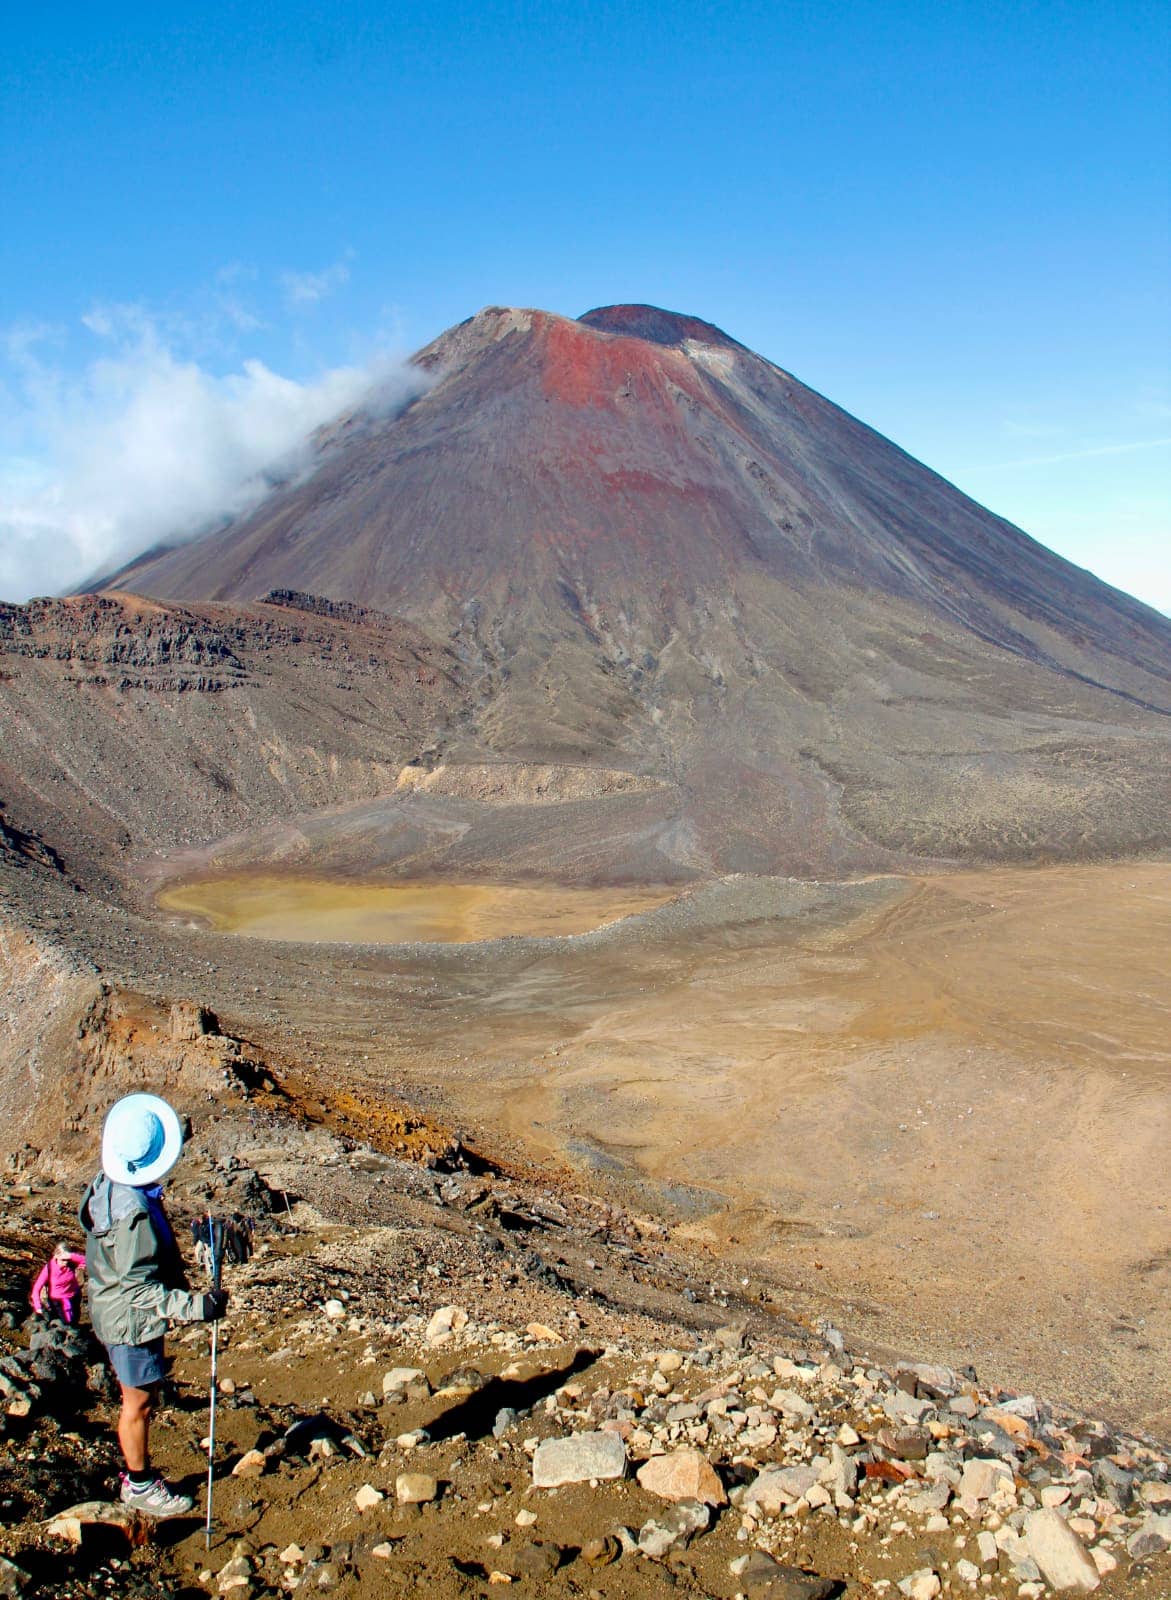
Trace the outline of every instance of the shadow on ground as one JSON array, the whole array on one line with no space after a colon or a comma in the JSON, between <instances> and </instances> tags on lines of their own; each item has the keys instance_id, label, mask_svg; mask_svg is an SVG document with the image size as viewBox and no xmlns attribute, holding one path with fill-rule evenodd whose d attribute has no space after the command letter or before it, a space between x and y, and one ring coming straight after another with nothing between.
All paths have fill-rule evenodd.
<instances>
[{"instance_id":1,"label":"shadow on ground","mask_svg":"<svg viewBox=\"0 0 1171 1600\"><path fill-rule=\"evenodd\" d=\"M441 1442L462 1434L470 1440L478 1440L491 1433L500 1413L505 1410L521 1415L552 1394L565 1383L594 1364L602 1354L601 1350L581 1349L564 1366L523 1379L492 1378L481 1388L437 1416L426 1428L432 1442Z\"/></svg>"}]
</instances>

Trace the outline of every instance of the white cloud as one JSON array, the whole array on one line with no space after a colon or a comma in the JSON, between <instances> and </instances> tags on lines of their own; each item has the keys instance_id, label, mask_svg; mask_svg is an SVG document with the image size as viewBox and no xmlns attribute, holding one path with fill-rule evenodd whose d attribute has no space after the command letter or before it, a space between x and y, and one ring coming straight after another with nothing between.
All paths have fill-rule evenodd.
<instances>
[{"instance_id":1,"label":"white cloud","mask_svg":"<svg viewBox=\"0 0 1171 1600\"><path fill-rule=\"evenodd\" d=\"M350 270L344 258L319 272L297 272L287 271L281 274L280 280L287 305L291 308L303 308L317 304L349 281Z\"/></svg>"},{"instance_id":2,"label":"white cloud","mask_svg":"<svg viewBox=\"0 0 1171 1600\"><path fill-rule=\"evenodd\" d=\"M393 408L421 391L427 380L415 369L385 357L364 366L337 367L303 383L284 377L257 359L246 359L222 374L177 351L176 331L137 306L98 307L83 320L107 348L78 372L53 363L43 354L43 339L9 335L9 370L0 384L0 432L14 443L0 458L0 599L22 600L33 594L62 592L157 542L180 540L252 507L271 486L272 477L304 470L311 460L309 437L317 427L361 403Z\"/></svg>"}]
</instances>

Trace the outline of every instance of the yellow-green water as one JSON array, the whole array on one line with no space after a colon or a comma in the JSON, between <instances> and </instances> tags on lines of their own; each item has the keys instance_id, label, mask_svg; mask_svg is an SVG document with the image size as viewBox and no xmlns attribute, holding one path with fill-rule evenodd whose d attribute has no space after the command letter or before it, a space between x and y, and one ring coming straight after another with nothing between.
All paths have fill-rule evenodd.
<instances>
[{"instance_id":1,"label":"yellow-green water","mask_svg":"<svg viewBox=\"0 0 1171 1600\"><path fill-rule=\"evenodd\" d=\"M563 936L585 932L666 902L677 892L665 889L588 889L551 885L521 886L440 882L365 883L286 874L248 872L202 879L170 887L159 894L157 903L163 910L206 923L219 932L289 941L385 943L422 941L464 943L509 936Z\"/></svg>"}]
</instances>

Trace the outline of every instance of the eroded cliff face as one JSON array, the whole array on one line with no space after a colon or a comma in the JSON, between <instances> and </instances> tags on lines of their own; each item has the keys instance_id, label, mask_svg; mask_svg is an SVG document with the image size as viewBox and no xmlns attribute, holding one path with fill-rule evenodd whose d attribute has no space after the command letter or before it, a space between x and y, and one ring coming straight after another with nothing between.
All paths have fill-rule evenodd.
<instances>
[{"instance_id":1,"label":"eroded cliff face","mask_svg":"<svg viewBox=\"0 0 1171 1600\"><path fill-rule=\"evenodd\" d=\"M302 596L246 608L165 606L131 597L96 595L0 607L0 796L3 812L0 851L72 873L88 887L115 893L134 853L204 840L307 810L390 793L405 762L419 756L460 705L459 668L452 654L406 623L351 605L342 617Z\"/></svg>"},{"instance_id":2,"label":"eroded cliff face","mask_svg":"<svg viewBox=\"0 0 1171 1600\"><path fill-rule=\"evenodd\" d=\"M93 965L55 944L0 919L0 1153L11 1170L32 1170L51 1177L73 1176L94 1158L106 1110L123 1095L145 1090L162 1095L188 1116L198 1117L276 1087L266 1061L242 1041L221 1033L215 1016L191 1001L167 1007L103 983Z\"/></svg>"},{"instance_id":3,"label":"eroded cliff face","mask_svg":"<svg viewBox=\"0 0 1171 1600\"><path fill-rule=\"evenodd\" d=\"M11 1155L27 1144L37 1148L44 1139L54 1137L81 1071L77 1047L79 1025L102 997L102 986L96 969L83 958L31 933L0 915L0 1153Z\"/></svg>"}]
</instances>

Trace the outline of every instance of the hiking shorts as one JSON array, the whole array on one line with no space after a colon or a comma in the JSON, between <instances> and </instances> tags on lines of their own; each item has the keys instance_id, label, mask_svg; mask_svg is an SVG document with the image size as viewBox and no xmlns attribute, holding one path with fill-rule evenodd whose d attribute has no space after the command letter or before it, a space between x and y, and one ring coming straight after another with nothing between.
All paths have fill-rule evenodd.
<instances>
[{"instance_id":1,"label":"hiking shorts","mask_svg":"<svg viewBox=\"0 0 1171 1600\"><path fill-rule=\"evenodd\" d=\"M145 1389L162 1383L166 1376L166 1365L164 1355L164 1339L160 1337L141 1345L115 1345L107 1347L109 1358L116 1376L121 1384L126 1387Z\"/></svg>"}]
</instances>

